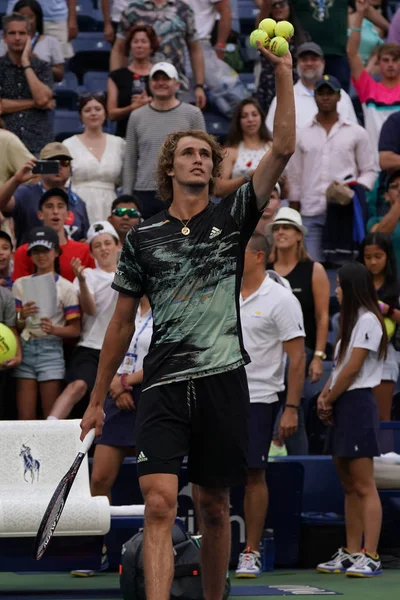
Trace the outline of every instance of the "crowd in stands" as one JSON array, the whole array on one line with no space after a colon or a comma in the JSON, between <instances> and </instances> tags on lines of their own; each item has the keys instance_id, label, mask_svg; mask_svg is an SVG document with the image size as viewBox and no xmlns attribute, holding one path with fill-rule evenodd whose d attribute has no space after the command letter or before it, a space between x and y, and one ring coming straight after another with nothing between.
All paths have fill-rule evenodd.
<instances>
[{"instance_id":1,"label":"crowd in stands","mask_svg":"<svg viewBox=\"0 0 400 600\"><path fill-rule=\"evenodd\" d=\"M305 382L298 431L281 447L277 441L272 451L296 453L321 452L321 446L315 440L315 400L329 376L339 308L334 296L336 269L348 261L362 261L372 275L384 315L400 326L398 274L400 267L400 3L384 0L337 0L333 3L313 3L303 0L145 0L0 0L3 33L0 49L0 321L13 329L20 339L19 353L0 370L0 418L53 419L81 415L94 383L102 341L117 298L111 286L123 242L130 228L166 207L157 193L155 168L160 147L167 135L177 130L203 130L216 135L226 151L212 201L218 202L248 182L264 154L270 150L276 109L274 67L249 46L248 35L261 19L290 20L296 29L291 44L296 114L296 149L255 230L270 247L266 268L287 281L302 307L306 351ZM385 364L384 378L376 392L381 420L389 420L400 413L396 394L399 366L396 329ZM141 379L141 361L129 368L129 355L112 385L107 402L119 411L133 411ZM31 299L40 274L54 311L50 320ZM101 460L93 473L99 493L109 494L110 484L102 485ZM139 330L145 325L150 306L145 298L138 319Z\"/></svg>"}]
</instances>

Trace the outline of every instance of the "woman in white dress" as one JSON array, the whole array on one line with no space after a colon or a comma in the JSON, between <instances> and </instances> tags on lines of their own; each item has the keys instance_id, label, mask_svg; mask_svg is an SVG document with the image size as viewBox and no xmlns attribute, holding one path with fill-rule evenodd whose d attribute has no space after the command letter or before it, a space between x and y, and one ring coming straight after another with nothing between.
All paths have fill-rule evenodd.
<instances>
[{"instance_id":1,"label":"woman in white dress","mask_svg":"<svg viewBox=\"0 0 400 600\"><path fill-rule=\"evenodd\" d=\"M256 99L248 98L240 102L235 109L228 134L226 145L226 154L222 166L221 176L217 181L215 195L224 197L234 192L242 185L249 180L265 153L269 151L272 141L265 124L265 116Z\"/></svg>"},{"instance_id":2,"label":"woman in white dress","mask_svg":"<svg viewBox=\"0 0 400 600\"><path fill-rule=\"evenodd\" d=\"M73 164L71 180L73 190L85 201L90 224L99 221L107 220L110 214L112 203L116 196L116 188L120 185L125 145L125 141L119 137L104 133L102 127L107 117L106 104L104 94L89 94L80 97L79 106L79 114L84 127L83 133L68 138L63 142L70 152L73 158Z\"/></svg>"}]
</instances>

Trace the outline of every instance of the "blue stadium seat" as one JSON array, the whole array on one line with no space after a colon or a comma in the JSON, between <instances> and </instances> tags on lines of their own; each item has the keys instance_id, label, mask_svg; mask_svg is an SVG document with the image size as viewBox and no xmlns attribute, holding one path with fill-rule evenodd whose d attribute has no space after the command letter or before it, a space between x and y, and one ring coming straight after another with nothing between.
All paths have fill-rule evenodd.
<instances>
[{"instance_id":1,"label":"blue stadium seat","mask_svg":"<svg viewBox=\"0 0 400 600\"><path fill-rule=\"evenodd\" d=\"M71 72L66 72L64 78L61 82L54 84L54 90L57 108L75 111L76 112L79 92L79 87L77 78L75 74Z\"/></svg>"},{"instance_id":2,"label":"blue stadium seat","mask_svg":"<svg viewBox=\"0 0 400 600\"><path fill-rule=\"evenodd\" d=\"M255 84L254 75L251 71L250 73L240 73L239 76L242 83L249 92L252 93L255 91Z\"/></svg>"},{"instance_id":3,"label":"blue stadium seat","mask_svg":"<svg viewBox=\"0 0 400 600\"><path fill-rule=\"evenodd\" d=\"M206 129L208 133L213 135L217 137L221 143L224 141L227 135L230 123L230 120L225 117L212 113L204 113L204 116L206 125Z\"/></svg>"},{"instance_id":4,"label":"blue stadium seat","mask_svg":"<svg viewBox=\"0 0 400 600\"><path fill-rule=\"evenodd\" d=\"M94 6L92 0L77 0L76 5L76 10L78 15L84 15L91 16L94 11Z\"/></svg>"},{"instance_id":5,"label":"blue stadium seat","mask_svg":"<svg viewBox=\"0 0 400 600\"><path fill-rule=\"evenodd\" d=\"M7 8L8 0L0 0L0 15L5 15L7 12Z\"/></svg>"},{"instance_id":6,"label":"blue stadium seat","mask_svg":"<svg viewBox=\"0 0 400 600\"><path fill-rule=\"evenodd\" d=\"M111 51L111 44L105 41L102 33L97 31L91 31L79 33L78 37L71 41L74 50L76 53L82 51Z\"/></svg>"},{"instance_id":7,"label":"blue stadium seat","mask_svg":"<svg viewBox=\"0 0 400 600\"><path fill-rule=\"evenodd\" d=\"M62 141L67 138L77 133L82 133L82 124L80 120L78 112L69 111L69 110L56 109L55 113L54 126L54 134L57 141Z\"/></svg>"},{"instance_id":8,"label":"blue stadium seat","mask_svg":"<svg viewBox=\"0 0 400 600\"><path fill-rule=\"evenodd\" d=\"M108 72L103 72L89 71L84 74L83 80L83 84L87 91L93 93L100 92L105 92L107 87Z\"/></svg>"}]
</instances>

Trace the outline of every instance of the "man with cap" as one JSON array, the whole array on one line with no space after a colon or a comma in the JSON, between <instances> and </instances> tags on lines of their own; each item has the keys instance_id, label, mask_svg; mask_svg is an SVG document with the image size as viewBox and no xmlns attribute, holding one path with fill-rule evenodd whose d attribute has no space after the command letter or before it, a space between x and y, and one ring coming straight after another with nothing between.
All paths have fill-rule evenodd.
<instances>
[{"instance_id":1,"label":"man with cap","mask_svg":"<svg viewBox=\"0 0 400 600\"><path fill-rule=\"evenodd\" d=\"M16 244L18 246L26 242L27 232L34 227L40 225L40 221L37 215L39 207L39 202L44 192L55 187L64 189L68 196L69 206L69 211L65 226L68 237L78 241L86 238L86 233L89 227L89 222L85 204L81 198L65 186L71 175L71 167L72 157L66 146L58 142L53 142L46 145L40 152L40 160L59 161L59 173L49 175L41 175L37 183L29 184L32 177L32 170L36 163L35 159L27 161L23 167L16 172L14 176L0 186L0 209L7 216L14 217Z\"/></svg>"},{"instance_id":2,"label":"man with cap","mask_svg":"<svg viewBox=\"0 0 400 600\"><path fill-rule=\"evenodd\" d=\"M74 405L82 399L88 391L91 392L96 378L98 364L105 333L114 311L118 293L110 288L116 272L120 245L119 237L113 226L107 221L100 221L92 224L88 232L88 245L97 265L93 268L86 268L78 258L72 259L72 266L75 276L74 285L78 295L83 316L81 338L72 356L65 378L68 384L55 403L50 414L50 419L63 419L67 418Z\"/></svg>"},{"instance_id":3,"label":"man with cap","mask_svg":"<svg viewBox=\"0 0 400 600\"><path fill-rule=\"evenodd\" d=\"M177 99L176 95L179 89L178 73L175 67L167 62L159 62L151 68L149 85L153 97L150 103L132 112L129 118L126 139L127 144L125 153L123 171L123 190L125 194L134 194L141 204L143 217L147 219L165 208L165 204L156 197L156 189L155 174L158 154L161 146L168 134L181 130L205 130L205 123L203 115L200 109Z\"/></svg>"},{"instance_id":4,"label":"man with cap","mask_svg":"<svg viewBox=\"0 0 400 600\"><path fill-rule=\"evenodd\" d=\"M316 81L322 78L325 68L325 63L323 51L319 45L313 42L305 42L298 47L297 52L297 71L299 79L294 86L294 92L296 116L296 127L302 127L313 119L317 112L317 108L314 98L314 88ZM346 91L342 89L339 102L337 108L339 115L345 120L355 123L358 123L352 102ZM270 106L266 120L266 125L271 133L273 129L273 124L276 108L276 95Z\"/></svg>"},{"instance_id":5,"label":"man with cap","mask_svg":"<svg viewBox=\"0 0 400 600\"><path fill-rule=\"evenodd\" d=\"M89 246L85 243L76 241L67 237L65 230L65 223L69 216L69 197L65 190L61 188L52 188L44 193L40 199L37 215L39 222L49 227L55 231L58 236L59 245L62 251L59 259L61 276L70 281L74 281L75 275L71 265L71 261L79 259L84 267L95 267L94 261L90 253ZM28 253L28 244L24 244L15 251L14 262L13 281L21 277L29 275L34 273L34 265L32 260Z\"/></svg>"},{"instance_id":6,"label":"man with cap","mask_svg":"<svg viewBox=\"0 0 400 600\"><path fill-rule=\"evenodd\" d=\"M395 253L398 273L400 274L400 170L398 170L387 176L385 183L385 193L384 197L390 208L386 215L382 217L371 217L367 224L367 230L380 232L388 234L391 238Z\"/></svg>"},{"instance_id":7,"label":"man with cap","mask_svg":"<svg viewBox=\"0 0 400 600\"><path fill-rule=\"evenodd\" d=\"M322 235L325 222L327 206L326 190L334 180L345 184L357 182L369 190L373 188L377 175L374 158L374 153L365 130L359 125L343 119L338 113L337 108L341 95L340 82L334 77L325 74L314 86L314 96L318 111L312 121L305 126L297 130L296 150L287 167L290 206L300 211L304 224L308 230L306 240L307 250L313 261L324 262L324 256L322 250Z\"/></svg>"}]
</instances>

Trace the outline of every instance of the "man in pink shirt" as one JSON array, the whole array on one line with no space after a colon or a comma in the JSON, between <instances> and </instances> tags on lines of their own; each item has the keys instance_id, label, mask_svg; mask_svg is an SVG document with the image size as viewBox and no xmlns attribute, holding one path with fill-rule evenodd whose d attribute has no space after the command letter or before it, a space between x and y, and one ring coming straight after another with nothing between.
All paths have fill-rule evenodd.
<instances>
[{"instance_id":1,"label":"man in pink shirt","mask_svg":"<svg viewBox=\"0 0 400 600\"><path fill-rule=\"evenodd\" d=\"M381 77L381 82L375 81L365 69L359 53L362 23L369 8L369 0L356 0L356 11L353 25L350 29L350 35L348 39L347 51L352 77L352 81L363 107L365 126L370 138L373 147L377 149L381 128L387 117L400 108L400 45L392 43L383 44L378 50L378 61Z\"/></svg>"}]
</instances>

